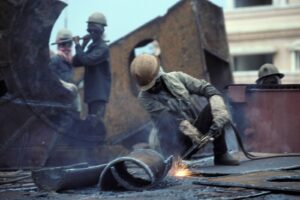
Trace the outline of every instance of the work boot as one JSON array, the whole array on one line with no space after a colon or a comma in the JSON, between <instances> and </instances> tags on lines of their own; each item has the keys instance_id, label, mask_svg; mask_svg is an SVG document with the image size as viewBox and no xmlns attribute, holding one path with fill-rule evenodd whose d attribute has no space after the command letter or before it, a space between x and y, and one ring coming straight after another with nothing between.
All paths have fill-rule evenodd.
<instances>
[{"instance_id":1,"label":"work boot","mask_svg":"<svg viewBox=\"0 0 300 200\"><path fill-rule=\"evenodd\" d=\"M226 153L219 155L215 155L214 160L214 164L217 165L230 165L234 166L235 165L239 165L239 161L232 156L227 152Z\"/></svg>"}]
</instances>

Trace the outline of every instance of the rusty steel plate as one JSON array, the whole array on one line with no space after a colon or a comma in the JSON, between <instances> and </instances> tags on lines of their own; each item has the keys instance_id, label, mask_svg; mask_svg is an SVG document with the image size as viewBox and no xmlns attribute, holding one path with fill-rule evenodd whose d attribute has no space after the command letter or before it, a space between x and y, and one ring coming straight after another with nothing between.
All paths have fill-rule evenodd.
<instances>
[{"instance_id":1,"label":"rusty steel plate","mask_svg":"<svg viewBox=\"0 0 300 200\"><path fill-rule=\"evenodd\" d=\"M282 192L293 193L300 193L300 171L268 171L266 172L258 172L240 175L222 177L210 178L192 182L195 184L212 186L231 187L241 187L251 189L268 190L278 192L278 191Z\"/></svg>"},{"instance_id":2,"label":"rusty steel plate","mask_svg":"<svg viewBox=\"0 0 300 200\"><path fill-rule=\"evenodd\" d=\"M300 156L292 156L290 157L284 157L268 158L256 160L249 160L241 162L239 166L212 166L198 167L195 163L192 170L194 174L211 175L221 175L238 174L242 174L254 172L267 171L275 170L290 169L295 169L300 168Z\"/></svg>"}]
</instances>

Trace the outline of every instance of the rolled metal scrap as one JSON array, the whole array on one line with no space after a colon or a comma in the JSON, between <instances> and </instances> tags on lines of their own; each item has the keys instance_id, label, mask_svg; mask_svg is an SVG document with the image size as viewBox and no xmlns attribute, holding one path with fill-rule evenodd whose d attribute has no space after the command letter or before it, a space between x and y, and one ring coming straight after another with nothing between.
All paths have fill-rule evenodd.
<instances>
[{"instance_id":1,"label":"rolled metal scrap","mask_svg":"<svg viewBox=\"0 0 300 200\"><path fill-rule=\"evenodd\" d=\"M89 167L85 164L80 164L62 167L46 168L32 171L32 178L39 189L50 191L60 191L62 190L79 188L96 185L99 182L101 190L133 190L137 191L147 189L153 186L160 181L166 176L172 165L173 157L171 156L165 160L163 159L162 155L153 150L147 149L148 150L143 149L139 150L135 150L127 156L118 158L107 164L98 165Z\"/></svg>"},{"instance_id":2,"label":"rolled metal scrap","mask_svg":"<svg viewBox=\"0 0 300 200\"><path fill-rule=\"evenodd\" d=\"M103 190L129 190L140 191L145 189L149 189L159 182L166 176L172 165L173 157L171 156L165 161L162 155L153 150L147 149L140 149L134 151L125 157L118 158L112 161L105 167L100 176L99 187Z\"/></svg>"}]
</instances>

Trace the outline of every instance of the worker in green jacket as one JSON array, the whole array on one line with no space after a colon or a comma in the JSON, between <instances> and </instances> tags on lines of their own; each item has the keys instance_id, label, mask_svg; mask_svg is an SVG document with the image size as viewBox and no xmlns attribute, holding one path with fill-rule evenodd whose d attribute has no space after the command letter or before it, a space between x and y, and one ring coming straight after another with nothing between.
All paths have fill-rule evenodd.
<instances>
[{"instance_id":1,"label":"worker in green jacket","mask_svg":"<svg viewBox=\"0 0 300 200\"><path fill-rule=\"evenodd\" d=\"M213 143L214 147L214 161L215 165L239 165L238 160L234 159L228 152L225 139L224 130L224 126L229 123L230 117L220 93L216 88L204 80L200 80L181 72L174 72L166 73L162 71L159 62L155 56L143 54L135 58L132 62L130 68L132 77L135 79L140 88L138 99L142 106L147 110L158 130L158 138L162 153L166 156L172 154L177 154L182 155L187 148L201 140L201 137L207 134L212 135L214 139Z\"/></svg>"}]
</instances>

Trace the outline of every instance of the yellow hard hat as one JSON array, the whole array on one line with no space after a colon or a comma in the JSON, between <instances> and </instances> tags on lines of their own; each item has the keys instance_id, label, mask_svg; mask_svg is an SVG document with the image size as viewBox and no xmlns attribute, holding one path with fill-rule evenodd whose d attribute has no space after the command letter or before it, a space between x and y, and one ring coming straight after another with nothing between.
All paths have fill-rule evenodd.
<instances>
[{"instance_id":1,"label":"yellow hard hat","mask_svg":"<svg viewBox=\"0 0 300 200\"><path fill-rule=\"evenodd\" d=\"M159 73L159 67L160 69L159 63L156 57L152 55L144 54L136 57L132 62L130 66L130 69L132 77L136 80L142 91L145 91L149 89L154 86L156 80Z\"/></svg>"}]
</instances>

